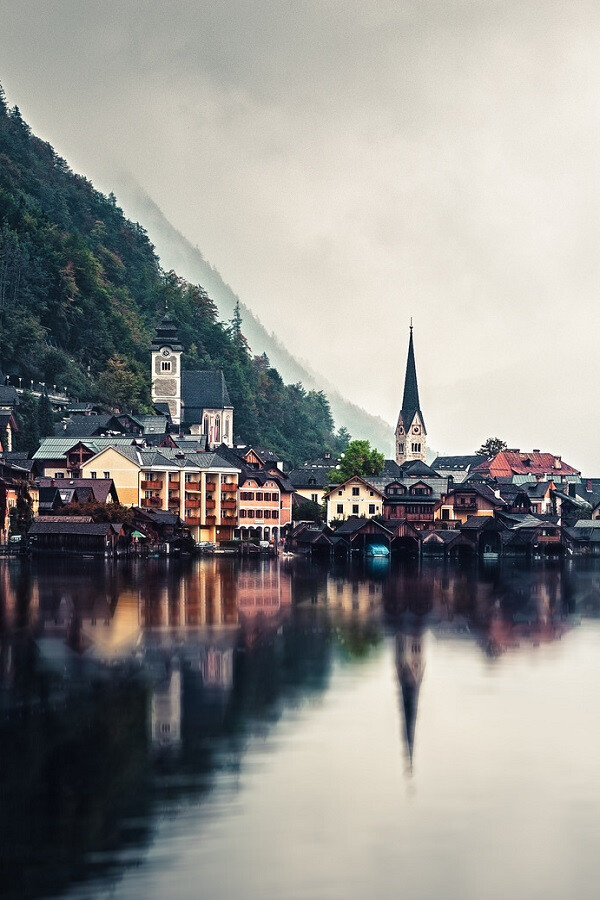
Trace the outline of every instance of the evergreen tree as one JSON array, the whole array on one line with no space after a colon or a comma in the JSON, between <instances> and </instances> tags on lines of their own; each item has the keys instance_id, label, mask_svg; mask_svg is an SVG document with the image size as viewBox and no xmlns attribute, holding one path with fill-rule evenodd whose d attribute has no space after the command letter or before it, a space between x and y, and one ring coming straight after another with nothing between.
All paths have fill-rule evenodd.
<instances>
[{"instance_id":1,"label":"evergreen tree","mask_svg":"<svg viewBox=\"0 0 600 900\"><path fill-rule=\"evenodd\" d=\"M39 408L38 401L33 394L28 391L24 391L20 398L16 413L18 428L14 441L15 449L19 451L26 451L30 456L38 449L40 441L39 424Z\"/></svg>"},{"instance_id":2,"label":"evergreen tree","mask_svg":"<svg viewBox=\"0 0 600 900\"><path fill-rule=\"evenodd\" d=\"M44 392L39 399L38 406L38 427L40 439L54 434L54 416L47 392Z\"/></svg>"}]
</instances>

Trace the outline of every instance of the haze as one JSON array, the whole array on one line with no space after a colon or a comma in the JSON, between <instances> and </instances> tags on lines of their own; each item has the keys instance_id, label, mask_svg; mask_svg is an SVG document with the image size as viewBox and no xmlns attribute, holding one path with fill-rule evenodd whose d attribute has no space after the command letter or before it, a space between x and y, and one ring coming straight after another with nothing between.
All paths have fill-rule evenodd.
<instances>
[{"instance_id":1,"label":"haze","mask_svg":"<svg viewBox=\"0 0 600 900\"><path fill-rule=\"evenodd\" d=\"M59 0L2 0L0 7L0 81L34 131L105 192L128 181L139 184L288 348L338 385L341 393L394 425L401 400L409 318L413 316L421 399L432 447L443 452L472 452L488 435L499 435L512 447L553 450L588 475L600 475L595 364L599 323L600 160L600 9L595 3L474 0L399 0L366 4L346 0L269 2Z\"/></svg>"}]
</instances>

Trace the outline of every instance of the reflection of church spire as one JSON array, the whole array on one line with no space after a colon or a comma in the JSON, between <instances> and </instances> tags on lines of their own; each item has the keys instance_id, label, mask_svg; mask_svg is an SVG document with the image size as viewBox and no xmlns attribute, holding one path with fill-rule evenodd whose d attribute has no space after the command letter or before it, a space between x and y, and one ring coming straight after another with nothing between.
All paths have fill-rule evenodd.
<instances>
[{"instance_id":1,"label":"reflection of church spire","mask_svg":"<svg viewBox=\"0 0 600 900\"><path fill-rule=\"evenodd\" d=\"M423 635L422 627L407 627L399 631L396 636L396 666L401 689L404 724L404 731L410 771L412 772L412 768L419 693L424 670Z\"/></svg>"}]
</instances>

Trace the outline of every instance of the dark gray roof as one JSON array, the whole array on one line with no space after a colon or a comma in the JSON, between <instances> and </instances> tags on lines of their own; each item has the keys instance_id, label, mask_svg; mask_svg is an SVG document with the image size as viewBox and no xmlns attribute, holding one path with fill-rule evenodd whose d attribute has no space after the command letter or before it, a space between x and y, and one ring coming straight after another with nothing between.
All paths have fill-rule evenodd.
<instances>
[{"instance_id":1,"label":"dark gray roof","mask_svg":"<svg viewBox=\"0 0 600 900\"><path fill-rule=\"evenodd\" d=\"M221 409L232 406L222 369L200 371L182 371L182 385L183 419L185 423L200 423L204 409Z\"/></svg>"},{"instance_id":2,"label":"dark gray roof","mask_svg":"<svg viewBox=\"0 0 600 900\"><path fill-rule=\"evenodd\" d=\"M156 328L151 347L152 352L165 347L169 347L173 350L178 351L184 350L180 342L176 325L170 318L167 312Z\"/></svg>"},{"instance_id":3,"label":"dark gray roof","mask_svg":"<svg viewBox=\"0 0 600 900\"><path fill-rule=\"evenodd\" d=\"M32 535L41 534L59 534L106 535L111 529L118 533L121 526L109 523L84 523L76 521L67 521L65 517L65 520L59 522L55 521L46 521L43 519L38 519L31 524L28 534Z\"/></svg>"},{"instance_id":4,"label":"dark gray roof","mask_svg":"<svg viewBox=\"0 0 600 900\"><path fill-rule=\"evenodd\" d=\"M18 402L18 393L15 387L8 385L0 385L0 406L9 407L15 406Z\"/></svg>"},{"instance_id":5,"label":"dark gray roof","mask_svg":"<svg viewBox=\"0 0 600 900\"><path fill-rule=\"evenodd\" d=\"M409 347L406 368L401 414L405 429L409 427L417 413L418 413L426 433L426 428L423 415L420 408L413 340L413 330L411 324L410 329Z\"/></svg>"},{"instance_id":6,"label":"dark gray roof","mask_svg":"<svg viewBox=\"0 0 600 900\"><path fill-rule=\"evenodd\" d=\"M461 471L465 471L478 465L486 461L487 457L479 455L457 455L453 456L439 456L432 462L432 468L436 469L440 469Z\"/></svg>"},{"instance_id":7,"label":"dark gray roof","mask_svg":"<svg viewBox=\"0 0 600 900\"><path fill-rule=\"evenodd\" d=\"M288 477L290 482L296 489L301 488L326 488L329 483L328 474L331 468L313 467L303 467L289 472Z\"/></svg>"},{"instance_id":8,"label":"dark gray roof","mask_svg":"<svg viewBox=\"0 0 600 900\"><path fill-rule=\"evenodd\" d=\"M401 474L402 477L410 476L411 477L420 477L424 476L433 477L440 477L437 471L420 460L413 460L403 463L399 468L400 472L395 474Z\"/></svg>"},{"instance_id":9,"label":"dark gray roof","mask_svg":"<svg viewBox=\"0 0 600 900\"><path fill-rule=\"evenodd\" d=\"M65 422L56 424L54 428L54 433L56 437L87 437L96 435L104 432L109 424L115 417L111 414L102 414L90 415L76 414L71 416L69 420ZM115 430L123 431L118 422L115 418L114 422Z\"/></svg>"}]
</instances>

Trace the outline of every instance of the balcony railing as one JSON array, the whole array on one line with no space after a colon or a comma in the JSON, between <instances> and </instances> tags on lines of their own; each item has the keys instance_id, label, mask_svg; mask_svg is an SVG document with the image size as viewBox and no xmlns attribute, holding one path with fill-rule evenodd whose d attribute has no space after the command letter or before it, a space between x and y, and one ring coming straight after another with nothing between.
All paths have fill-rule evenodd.
<instances>
[{"instance_id":1,"label":"balcony railing","mask_svg":"<svg viewBox=\"0 0 600 900\"><path fill-rule=\"evenodd\" d=\"M236 510L237 504L235 500L229 500L221 499L221 508L224 510ZM207 508L208 506L208 500L207 502Z\"/></svg>"},{"instance_id":2,"label":"balcony railing","mask_svg":"<svg viewBox=\"0 0 600 900\"><path fill-rule=\"evenodd\" d=\"M197 509L201 507L201 502L200 498L189 497L191 498L186 498L185 504L186 508Z\"/></svg>"},{"instance_id":3,"label":"balcony railing","mask_svg":"<svg viewBox=\"0 0 600 900\"><path fill-rule=\"evenodd\" d=\"M160 497L151 497L147 498L142 498L142 507L148 508L151 507L161 507L162 502Z\"/></svg>"},{"instance_id":4,"label":"balcony railing","mask_svg":"<svg viewBox=\"0 0 600 900\"><path fill-rule=\"evenodd\" d=\"M194 481L189 481L185 483L185 491L198 492L202 489L201 488L200 482Z\"/></svg>"},{"instance_id":5,"label":"balcony railing","mask_svg":"<svg viewBox=\"0 0 600 900\"><path fill-rule=\"evenodd\" d=\"M185 516L185 524L188 526L198 526L201 524L201 520L199 516Z\"/></svg>"},{"instance_id":6,"label":"balcony railing","mask_svg":"<svg viewBox=\"0 0 600 900\"><path fill-rule=\"evenodd\" d=\"M141 483L142 490L160 490L162 487L162 482L158 480L143 480Z\"/></svg>"},{"instance_id":7,"label":"balcony railing","mask_svg":"<svg viewBox=\"0 0 600 900\"><path fill-rule=\"evenodd\" d=\"M169 480L169 482L168 486L170 490L179 490L180 484L179 480Z\"/></svg>"},{"instance_id":8,"label":"balcony railing","mask_svg":"<svg viewBox=\"0 0 600 900\"><path fill-rule=\"evenodd\" d=\"M207 499L206 502L206 509L214 510L216 508L216 504L215 500L211 499Z\"/></svg>"},{"instance_id":9,"label":"balcony railing","mask_svg":"<svg viewBox=\"0 0 600 900\"><path fill-rule=\"evenodd\" d=\"M206 484L206 488L207 492L215 491L216 489L216 483L214 482L207 482Z\"/></svg>"},{"instance_id":10,"label":"balcony railing","mask_svg":"<svg viewBox=\"0 0 600 900\"><path fill-rule=\"evenodd\" d=\"M206 524L208 525L212 525L216 524L216 516L214 515L207 515L206 518Z\"/></svg>"},{"instance_id":11,"label":"balcony railing","mask_svg":"<svg viewBox=\"0 0 600 900\"><path fill-rule=\"evenodd\" d=\"M180 499L179 496L168 497L168 503L169 507L179 507L180 503Z\"/></svg>"}]
</instances>

